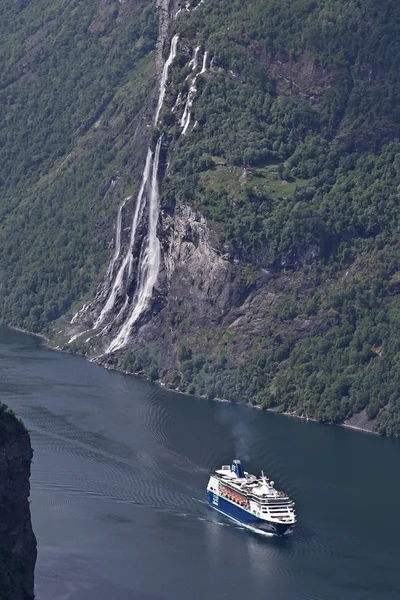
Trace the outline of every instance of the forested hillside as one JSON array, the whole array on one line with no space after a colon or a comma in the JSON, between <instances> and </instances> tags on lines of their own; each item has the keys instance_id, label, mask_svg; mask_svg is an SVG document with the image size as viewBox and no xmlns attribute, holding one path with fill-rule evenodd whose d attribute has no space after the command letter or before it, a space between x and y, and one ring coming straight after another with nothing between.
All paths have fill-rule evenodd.
<instances>
[{"instance_id":1,"label":"forested hillside","mask_svg":"<svg viewBox=\"0 0 400 600\"><path fill-rule=\"evenodd\" d=\"M255 289L262 270L267 270L269 283L276 296L269 311L263 315L264 324L227 330L218 345L222 366L216 379L208 356L181 361L184 379L199 393L212 393L238 401L247 400L336 423L365 408L369 418L378 417L374 428L386 434L400 434L399 309L400 252L399 239L399 183L400 70L399 5L395 1L263 0L248 2L219 0L176 22L181 35L207 48L216 70L200 79L192 118L199 124L192 133L175 142L166 193L199 208L213 224L219 243L235 259L249 266ZM244 354L235 352L242 332L252 340L252 348ZM174 85L186 77L184 56L174 70Z\"/></svg>"},{"instance_id":2,"label":"forested hillside","mask_svg":"<svg viewBox=\"0 0 400 600\"><path fill-rule=\"evenodd\" d=\"M141 113L153 91L156 75L153 52L157 36L158 25L154 2L135 0L122 3L110 0L51 0L2 2L0 7L0 318L5 322L38 331L65 312L77 298L89 291L91 285L99 276L108 258L107 244L110 240L115 206L114 194L122 187L128 194L136 184L135 163L141 164L143 149L133 140Z\"/></svg>"},{"instance_id":3,"label":"forested hillside","mask_svg":"<svg viewBox=\"0 0 400 600\"><path fill-rule=\"evenodd\" d=\"M197 0L170 22L170 35L179 34L178 53L170 68L165 100L157 128L150 133L153 146L163 131L163 177L159 231L165 262L152 309L133 337L131 347L106 359L112 365L163 380L170 387L210 397L222 397L338 423L364 410L377 432L400 436L400 280L399 203L400 169L400 5L393 0ZM112 253L113 226L122 198L135 192L143 164L154 104L157 16L154 3L130 0L124 3L95 0L71 3L43 0L39 3L1 4L0 61L1 65L0 194L0 316L3 321L37 331L63 329L62 319L53 329L51 322L92 296ZM186 272L184 255L170 255L172 232L177 232L189 213L179 244L201 251L204 236L219 272L208 269L204 251L202 272ZM196 49L205 69L196 78L187 130L182 134L185 102L191 87ZM99 349L78 341L68 347L95 356Z\"/></svg>"}]
</instances>

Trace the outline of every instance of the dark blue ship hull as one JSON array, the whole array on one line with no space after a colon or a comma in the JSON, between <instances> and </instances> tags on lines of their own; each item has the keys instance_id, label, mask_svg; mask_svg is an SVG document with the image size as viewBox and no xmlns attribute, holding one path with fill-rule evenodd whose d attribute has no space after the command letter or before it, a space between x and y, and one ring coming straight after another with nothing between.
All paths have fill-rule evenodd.
<instances>
[{"instance_id":1,"label":"dark blue ship hull","mask_svg":"<svg viewBox=\"0 0 400 600\"><path fill-rule=\"evenodd\" d=\"M237 522L249 527L253 528L262 533L268 533L280 536L284 535L293 529L293 525L282 523L273 523L259 518L243 508L229 501L222 497L207 490L207 498L210 505L215 509L236 521Z\"/></svg>"}]
</instances>

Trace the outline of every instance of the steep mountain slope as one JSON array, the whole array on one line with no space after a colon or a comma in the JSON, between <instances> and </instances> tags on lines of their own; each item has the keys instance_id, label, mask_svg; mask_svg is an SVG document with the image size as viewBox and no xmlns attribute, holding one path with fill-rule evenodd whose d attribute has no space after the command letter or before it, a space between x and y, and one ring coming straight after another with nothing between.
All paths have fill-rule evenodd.
<instances>
[{"instance_id":1,"label":"steep mountain slope","mask_svg":"<svg viewBox=\"0 0 400 600\"><path fill-rule=\"evenodd\" d=\"M103 363L147 375L181 390L284 410L330 422L341 422L361 412L380 433L400 435L400 417L398 352L400 252L397 232L399 217L399 7L393 0L212 0L193 1L179 9L179 2L158 1L158 50L151 56L156 41L156 11L152 3L129 0L123 4L87 2L75 24L71 9L64 16L65 35L79 36L70 60L87 58L88 50L106 62L105 68L89 70L86 62L70 84L79 89L89 77L88 95L82 91L80 104L72 93L57 155L47 156L45 140L39 137L17 182L11 167L2 178L1 316L5 321L48 332L54 344L81 352ZM51 73L51 45L48 55L33 54L38 66L48 68L50 85L65 63L59 62ZM12 35L2 51L14 72L18 54L10 52L16 39ZM79 308L86 299L83 309L51 325L47 325L76 302ZM12 122L7 134L14 140L14 102L8 102L6 116ZM26 87L31 78L24 75L17 85ZM44 120L49 105L45 97L42 102ZM46 45L46 32L34 34Z\"/></svg>"},{"instance_id":2,"label":"steep mountain slope","mask_svg":"<svg viewBox=\"0 0 400 600\"><path fill-rule=\"evenodd\" d=\"M34 598L34 571L37 553L36 548L36 542L32 529L29 504L29 482L32 451L28 433L14 415L7 411L5 405L0 405L0 597L4 600L28 600Z\"/></svg>"},{"instance_id":3,"label":"steep mountain slope","mask_svg":"<svg viewBox=\"0 0 400 600\"><path fill-rule=\"evenodd\" d=\"M157 37L157 21L154 2L143 0L116 1L110 0L76 0L66 3L60 0L21 1L13 3L1 2L0 37L0 109L1 113L0 144L0 257L1 317L3 321L37 331L65 312L80 295L89 291L91 285L100 275L108 258L108 244L111 237L115 200L122 188L128 196L136 184L136 168L143 160L141 138L147 134L145 119L147 102L151 103L156 74L153 54Z\"/></svg>"}]
</instances>

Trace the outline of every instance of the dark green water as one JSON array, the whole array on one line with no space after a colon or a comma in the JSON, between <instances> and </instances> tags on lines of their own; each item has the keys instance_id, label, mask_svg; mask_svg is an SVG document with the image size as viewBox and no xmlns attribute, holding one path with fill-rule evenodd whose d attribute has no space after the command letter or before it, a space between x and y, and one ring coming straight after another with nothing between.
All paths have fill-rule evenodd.
<instances>
[{"instance_id":1,"label":"dark green water","mask_svg":"<svg viewBox=\"0 0 400 600\"><path fill-rule=\"evenodd\" d=\"M32 473L32 515L39 548L36 582L38 600L196 600L200 599L341 600L398 600L400 596L400 520L399 443L341 429L169 393L139 379L109 372L80 358L43 349L34 338L0 328L0 398L17 411L30 430L35 454ZM296 501L299 524L291 539L262 538L235 525L208 507L203 496L210 470L236 456L242 459L251 472L263 469Z\"/></svg>"}]
</instances>

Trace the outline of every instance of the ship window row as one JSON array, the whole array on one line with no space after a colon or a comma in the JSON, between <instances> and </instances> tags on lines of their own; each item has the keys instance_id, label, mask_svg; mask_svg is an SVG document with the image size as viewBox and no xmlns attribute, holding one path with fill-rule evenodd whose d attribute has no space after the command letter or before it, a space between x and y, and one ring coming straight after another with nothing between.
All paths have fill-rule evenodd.
<instances>
[{"instance_id":1,"label":"ship window row","mask_svg":"<svg viewBox=\"0 0 400 600\"><path fill-rule=\"evenodd\" d=\"M286 501L282 501L282 500L277 501L272 499L266 499L251 495L251 499L255 501L260 504L264 504L263 505L267 504L270 506L288 506L292 505L290 500Z\"/></svg>"},{"instance_id":2,"label":"ship window row","mask_svg":"<svg viewBox=\"0 0 400 600\"><path fill-rule=\"evenodd\" d=\"M273 515L286 514L290 513L290 510L286 508L287 509L274 510L270 510L267 508L262 507L262 512L273 514Z\"/></svg>"}]
</instances>

